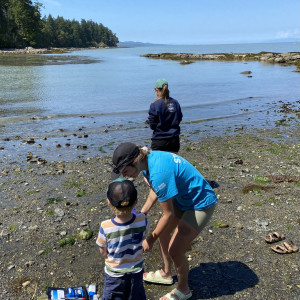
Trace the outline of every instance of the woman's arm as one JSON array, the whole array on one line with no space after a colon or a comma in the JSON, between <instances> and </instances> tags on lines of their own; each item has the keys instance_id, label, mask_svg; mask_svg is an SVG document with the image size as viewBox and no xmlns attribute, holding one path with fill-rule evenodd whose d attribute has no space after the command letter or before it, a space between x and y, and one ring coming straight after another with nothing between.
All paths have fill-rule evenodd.
<instances>
[{"instance_id":1,"label":"woman's arm","mask_svg":"<svg viewBox=\"0 0 300 300\"><path fill-rule=\"evenodd\" d=\"M158 200L157 196L151 186L149 184L150 188L149 193L145 203L142 208L141 211L143 213L147 214L156 202Z\"/></svg>"},{"instance_id":2,"label":"woman's arm","mask_svg":"<svg viewBox=\"0 0 300 300\"><path fill-rule=\"evenodd\" d=\"M160 207L162 208L163 214L152 233L145 239L143 243L143 247L144 251L150 251L152 248L154 243L157 239L159 236L170 223L173 220L174 216L174 214L173 201L172 198L160 203Z\"/></svg>"},{"instance_id":3,"label":"woman's arm","mask_svg":"<svg viewBox=\"0 0 300 300\"><path fill-rule=\"evenodd\" d=\"M154 107L153 102L150 106L149 112L148 113L148 117L149 125L152 130L155 130L158 124L159 120L158 115Z\"/></svg>"}]
</instances>

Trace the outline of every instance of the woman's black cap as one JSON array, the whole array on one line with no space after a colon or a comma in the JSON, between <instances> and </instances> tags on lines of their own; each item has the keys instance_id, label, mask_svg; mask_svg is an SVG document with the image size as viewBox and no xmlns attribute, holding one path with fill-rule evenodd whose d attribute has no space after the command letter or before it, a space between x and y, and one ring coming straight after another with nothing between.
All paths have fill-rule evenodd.
<instances>
[{"instance_id":1,"label":"woman's black cap","mask_svg":"<svg viewBox=\"0 0 300 300\"><path fill-rule=\"evenodd\" d=\"M119 177L121 172L126 166L131 164L139 154L140 152L139 147L133 143L127 142L123 143L122 143L114 150L112 161L113 165L112 179Z\"/></svg>"}]
</instances>

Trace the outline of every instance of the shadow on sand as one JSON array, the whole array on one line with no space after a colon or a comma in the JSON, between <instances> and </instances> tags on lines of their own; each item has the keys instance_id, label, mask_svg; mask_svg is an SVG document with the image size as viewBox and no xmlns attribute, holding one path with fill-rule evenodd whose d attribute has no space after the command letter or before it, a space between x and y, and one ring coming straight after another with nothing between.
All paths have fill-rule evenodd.
<instances>
[{"instance_id":1,"label":"shadow on sand","mask_svg":"<svg viewBox=\"0 0 300 300\"><path fill-rule=\"evenodd\" d=\"M246 264L236 261L227 261L229 262L209 263L203 263L198 267L191 269L189 273L189 285L193 292L191 300L200 299L209 299L228 295L232 295L239 291L252 287L260 281L257 276Z\"/></svg>"}]
</instances>

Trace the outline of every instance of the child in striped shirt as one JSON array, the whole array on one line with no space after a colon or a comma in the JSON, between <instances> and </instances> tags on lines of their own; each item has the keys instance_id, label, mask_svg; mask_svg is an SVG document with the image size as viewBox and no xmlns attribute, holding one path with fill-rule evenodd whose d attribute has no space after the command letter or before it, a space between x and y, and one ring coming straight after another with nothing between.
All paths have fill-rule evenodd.
<instances>
[{"instance_id":1,"label":"child in striped shirt","mask_svg":"<svg viewBox=\"0 0 300 300\"><path fill-rule=\"evenodd\" d=\"M107 190L107 200L108 204L116 216L102 222L100 228L96 243L100 248L100 252L105 258L105 279L102 300L114 299L117 300L145 300L146 298L143 282L143 264L144 260L142 243L146 236L148 231L148 222L145 214L141 213L135 214L133 210L137 203L137 193L136 189L131 181L123 178L114 181L110 184Z\"/></svg>"}]
</instances>

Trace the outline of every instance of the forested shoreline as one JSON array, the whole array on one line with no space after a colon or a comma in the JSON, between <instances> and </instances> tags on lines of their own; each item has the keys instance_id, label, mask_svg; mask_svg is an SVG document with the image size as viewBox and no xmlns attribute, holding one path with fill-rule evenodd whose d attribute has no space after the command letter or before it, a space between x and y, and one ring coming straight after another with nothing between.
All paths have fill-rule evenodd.
<instances>
[{"instance_id":1,"label":"forested shoreline","mask_svg":"<svg viewBox=\"0 0 300 300\"><path fill-rule=\"evenodd\" d=\"M41 12L42 4L37 1L25 0L0 0L0 49L11 48L15 48L20 49L28 47L46 48L53 47L77 47L81 48L92 47L113 47L117 46L118 40L117 36L108 28L103 25L90 20L81 19L80 22L74 19L70 21L59 16L55 18L50 15L42 17Z\"/></svg>"}]
</instances>

